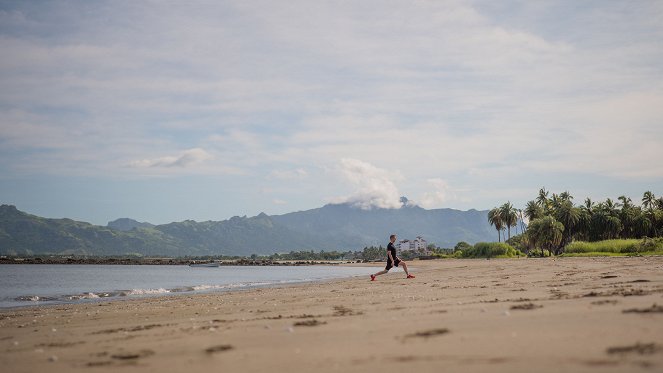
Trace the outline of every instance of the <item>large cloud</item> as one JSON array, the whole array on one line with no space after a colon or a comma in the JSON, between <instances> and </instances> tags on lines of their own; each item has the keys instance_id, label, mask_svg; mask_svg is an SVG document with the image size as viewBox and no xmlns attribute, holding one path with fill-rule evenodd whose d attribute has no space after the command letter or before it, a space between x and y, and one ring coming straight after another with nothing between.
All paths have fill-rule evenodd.
<instances>
[{"instance_id":1,"label":"large cloud","mask_svg":"<svg viewBox=\"0 0 663 373\"><path fill-rule=\"evenodd\" d=\"M348 203L363 209L380 208L401 208L400 195L398 189L393 181L402 179L400 173L379 168L369 163L359 160L346 158L340 160L339 170L341 174L353 187L354 192L351 196L337 198L332 202L341 203Z\"/></svg>"}]
</instances>

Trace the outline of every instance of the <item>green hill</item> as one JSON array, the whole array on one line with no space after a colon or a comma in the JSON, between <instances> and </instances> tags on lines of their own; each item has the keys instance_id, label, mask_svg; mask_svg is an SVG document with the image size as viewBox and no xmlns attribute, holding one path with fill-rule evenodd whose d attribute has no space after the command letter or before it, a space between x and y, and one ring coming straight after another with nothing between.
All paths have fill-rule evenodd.
<instances>
[{"instance_id":1,"label":"green hill","mask_svg":"<svg viewBox=\"0 0 663 373\"><path fill-rule=\"evenodd\" d=\"M43 218L20 211L15 206L5 205L0 206L0 255L67 254L96 255L122 255L131 254L180 256L195 255L245 255L306 250L356 250L365 246L385 244L390 233L396 233L402 238L414 238L420 236L440 246L449 247L460 241L473 242L493 240L494 232L487 222L486 211L441 209L428 210L414 206L405 206L399 209L380 209L362 210L346 204L331 204L320 208L281 215L269 216L263 213L254 217L234 217L228 220L199 222L189 220L154 226L148 223L139 223L130 219L119 219L104 227L67 219L53 219Z\"/></svg>"}]
</instances>

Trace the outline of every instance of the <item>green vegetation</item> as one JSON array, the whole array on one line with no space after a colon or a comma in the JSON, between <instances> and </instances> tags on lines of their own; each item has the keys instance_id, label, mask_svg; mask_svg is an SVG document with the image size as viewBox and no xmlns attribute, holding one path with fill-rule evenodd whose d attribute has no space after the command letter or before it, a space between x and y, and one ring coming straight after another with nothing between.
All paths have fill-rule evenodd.
<instances>
[{"instance_id":1,"label":"green vegetation","mask_svg":"<svg viewBox=\"0 0 663 373\"><path fill-rule=\"evenodd\" d=\"M652 239L646 238L641 240L633 239L618 239L593 242L576 241L569 244L565 249L565 255L572 254L596 254L600 253L605 254L641 254L650 253L663 254L663 238L656 238Z\"/></svg>"},{"instance_id":2,"label":"green vegetation","mask_svg":"<svg viewBox=\"0 0 663 373\"><path fill-rule=\"evenodd\" d=\"M339 260L345 258L354 258L356 254L350 251L346 252L342 252L334 251L326 252L323 250L318 252L310 251L292 251L288 253L281 254L277 253L271 255L267 257L261 257L263 258L267 258L271 260L316 260L320 261L329 260ZM257 255L252 255L251 258L255 259Z\"/></svg>"},{"instance_id":3,"label":"green vegetation","mask_svg":"<svg viewBox=\"0 0 663 373\"><path fill-rule=\"evenodd\" d=\"M524 256L524 254L508 244L499 242L481 242L462 251L456 251L462 253L458 256L465 258L475 258L479 257L484 258L509 258L513 257Z\"/></svg>"},{"instance_id":4,"label":"green vegetation","mask_svg":"<svg viewBox=\"0 0 663 373\"><path fill-rule=\"evenodd\" d=\"M491 225L495 227L498 232L498 242L501 242L500 233L501 232L503 236L503 232L505 228L508 233L508 238L503 239L506 241L511 238L511 227L517 227L519 216L519 210L515 209L511 203L507 202L501 206L490 210L488 214L488 220Z\"/></svg>"},{"instance_id":5,"label":"green vegetation","mask_svg":"<svg viewBox=\"0 0 663 373\"><path fill-rule=\"evenodd\" d=\"M596 203L587 198L582 205L576 206L573 202L573 197L567 192L551 195L543 187L536 198L528 202L523 210L515 209L509 202L490 211L487 221L503 235L505 228L509 234L508 242L529 255L545 256L547 251L553 255L570 254L576 255L594 253L613 254L660 253L659 240L646 240L647 237L663 237L663 197L657 198L650 190L644 193L639 207L629 197L621 196L615 201L609 198L602 202ZM522 224L521 234L510 238L509 227L517 226L518 221L530 220L527 227ZM514 215L518 217L514 223L513 219Z\"/></svg>"},{"instance_id":6,"label":"green vegetation","mask_svg":"<svg viewBox=\"0 0 663 373\"><path fill-rule=\"evenodd\" d=\"M539 247L541 250L541 256L545 256L545 251L551 252L559 245L562 240L564 230L564 226L559 222L555 220L553 216L547 216L533 220L528 227L527 233L523 235L523 242L529 247Z\"/></svg>"}]
</instances>

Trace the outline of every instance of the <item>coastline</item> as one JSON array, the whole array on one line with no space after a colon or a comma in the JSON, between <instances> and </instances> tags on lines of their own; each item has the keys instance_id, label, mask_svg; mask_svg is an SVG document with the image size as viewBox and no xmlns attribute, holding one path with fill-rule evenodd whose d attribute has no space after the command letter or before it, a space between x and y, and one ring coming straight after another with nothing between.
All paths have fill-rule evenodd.
<instances>
[{"instance_id":1,"label":"coastline","mask_svg":"<svg viewBox=\"0 0 663 373\"><path fill-rule=\"evenodd\" d=\"M79 264L102 265L188 265L194 263L201 263L215 262L222 266L289 266L312 265L329 265L352 264L361 263L361 260L340 260L336 261L316 260L285 260L251 259L247 258L237 259L204 260L184 258L119 258L95 257L81 258L59 257L20 257L14 258L4 257L0 257L0 264L9 264L13 265L30 264L51 264L66 265Z\"/></svg>"},{"instance_id":2,"label":"coastline","mask_svg":"<svg viewBox=\"0 0 663 373\"><path fill-rule=\"evenodd\" d=\"M539 371L653 371L663 366L663 310L657 311L663 303L663 257L656 257L611 258L506 259L435 261L415 261L410 264L417 279L405 280L402 272L388 274L371 283L367 278L350 278L247 290L81 304L32 307L0 311L0 362L18 372L53 371L113 371L119 368L129 371L160 370L166 371L223 369L230 371L371 371L466 371L529 372L535 363Z\"/></svg>"}]
</instances>

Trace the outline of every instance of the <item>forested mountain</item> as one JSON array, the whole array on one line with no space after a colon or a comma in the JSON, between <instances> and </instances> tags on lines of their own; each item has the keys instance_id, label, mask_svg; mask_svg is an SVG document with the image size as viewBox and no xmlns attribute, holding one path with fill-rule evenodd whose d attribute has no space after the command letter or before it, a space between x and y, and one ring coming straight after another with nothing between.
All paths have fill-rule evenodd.
<instances>
[{"instance_id":1,"label":"forested mountain","mask_svg":"<svg viewBox=\"0 0 663 373\"><path fill-rule=\"evenodd\" d=\"M234 217L228 220L199 222L189 220L160 225L154 225L124 218L110 223L105 227L67 219L48 219L25 213L9 205L0 205L0 255L61 254L120 255L131 253L150 255L184 256L189 255L245 255L306 250L355 250L367 246L387 243L389 234L396 233L400 239L421 236L430 242L443 247L450 247L459 241L475 242L491 240L494 234L487 220L487 211L436 209L429 210L414 206L405 205L399 209L379 209L363 210L347 204L330 204L315 209L271 216L262 213L254 217Z\"/></svg>"},{"instance_id":2,"label":"forested mountain","mask_svg":"<svg viewBox=\"0 0 663 373\"><path fill-rule=\"evenodd\" d=\"M107 226L112 229L123 231L129 231L135 228L151 228L155 225L145 222L139 222L133 219L127 218L120 218L115 220L108 223Z\"/></svg>"}]
</instances>

